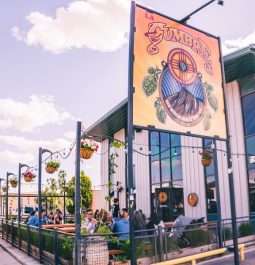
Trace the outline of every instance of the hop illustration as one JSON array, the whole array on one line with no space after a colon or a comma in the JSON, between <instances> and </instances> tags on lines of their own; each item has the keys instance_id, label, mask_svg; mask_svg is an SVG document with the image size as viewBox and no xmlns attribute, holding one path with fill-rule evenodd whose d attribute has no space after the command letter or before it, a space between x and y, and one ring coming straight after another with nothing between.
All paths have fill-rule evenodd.
<instances>
[{"instance_id":1,"label":"hop illustration","mask_svg":"<svg viewBox=\"0 0 255 265\"><path fill-rule=\"evenodd\" d=\"M211 119L212 117L209 111L208 110L205 114L203 121L203 125L205 130L209 130L211 125Z\"/></svg>"},{"instance_id":2,"label":"hop illustration","mask_svg":"<svg viewBox=\"0 0 255 265\"><path fill-rule=\"evenodd\" d=\"M160 98L157 98L157 99L154 104L155 109L156 107L156 111L157 119L160 121L158 122L165 123L167 115L166 117L166 113L161 103Z\"/></svg>"},{"instance_id":3,"label":"hop illustration","mask_svg":"<svg viewBox=\"0 0 255 265\"><path fill-rule=\"evenodd\" d=\"M208 101L209 104L215 112L218 110L218 101L216 97L213 93L213 89L214 90L212 86L213 85L211 85L206 82L205 84L204 82L204 86L206 90Z\"/></svg>"},{"instance_id":4,"label":"hop illustration","mask_svg":"<svg viewBox=\"0 0 255 265\"><path fill-rule=\"evenodd\" d=\"M157 68L149 67L147 71L149 75L145 76L143 80L142 85L144 91L147 97L153 94L156 90L157 89L158 77L161 72L162 71Z\"/></svg>"}]
</instances>

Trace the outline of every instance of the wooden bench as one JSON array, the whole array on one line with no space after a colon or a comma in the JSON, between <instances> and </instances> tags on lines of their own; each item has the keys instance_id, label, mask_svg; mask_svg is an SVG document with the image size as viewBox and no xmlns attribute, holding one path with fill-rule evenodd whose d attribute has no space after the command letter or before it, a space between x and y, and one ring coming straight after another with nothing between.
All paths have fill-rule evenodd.
<instances>
[{"instance_id":1,"label":"wooden bench","mask_svg":"<svg viewBox=\"0 0 255 265\"><path fill-rule=\"evenodd\" d=\"M220 249L214 250L201 253L192 255L189 256L176 259L162 262L153 264L154 265L170 265L181 264L187 262L191 262L191 265L195 265L197 264L196 261L197 260L204 258L213 256L226 253L228 249L226 248L222 248ZM244 261L244 244L240 244L239 243L238 248L240 252L240 260L241 262Z\"/></svg>"}]
</instances>

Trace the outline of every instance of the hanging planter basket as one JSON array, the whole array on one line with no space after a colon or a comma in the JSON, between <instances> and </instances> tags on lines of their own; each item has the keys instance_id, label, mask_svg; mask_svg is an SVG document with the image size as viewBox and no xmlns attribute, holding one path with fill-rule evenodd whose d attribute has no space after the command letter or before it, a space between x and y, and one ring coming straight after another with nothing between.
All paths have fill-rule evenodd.
<instances>
[{"instance_id":1,"label":"hanging planter basket","mask_svg":"<svg viewBox=\"0 0 255 265\"><path fill-rule=\"evenodd\" d=\"M64 192L68 192L68 187L65 187L63 188Z\"/></svg>"},{"instance_id":2,"label":"hanging planter basket","mask_svg":"<svg viewBox=\"0 0 255 265\"><path fill-rule=\"evenodd\" d=\"M28 175L24 175L24 180L27 182L32 182L33 178L33 177Z\"/></svg>"},{"instance_id":3,"label":"hanging planter basket","mask_svg":"<svg viewBox=\"0 0 255 265\"><path fill-rule=\"evenodd\" d=\"M18 183L16 182L10 182L12 188L16 188Z\"/></svg>"},{"instance_id":4,"label":"hanging planter basket","mask_svg":"<svg viewBox=\"0 0 255 265\"><path fill-rule=\"evenodd\" d=\"M36 175L32 172L32 171L28 170L23 173L22 174L24 178L25 182L32 182Z\"/></svg>"},{"instance_id":5,"label":"hanging planter basket","mask_svg":"<svg viewBox=\"0 0 255 265\"><path fill-rule=\"evenodd\" d=\"M46 166L45 169L47 173L52 174L58 169L52 166Z\"/></svg>"},{"instance_id":6,"label":"hanging planter basket","mask_svg":"<svg viewBox=\"0 0 255 265\"><path fill-rule=\"evenodd\" d=\"M212 159L201 159L201 162L204 167L206 167L210 166L210 165L212 161Z\"/></svg>"},{"instance_id":7,"label":"hanging planter basket","mask_svg":"<svg viewBox=\"0 0 255 265\"><path fill-rule=\"evenodd\" d=\"M83 159L90 159L92 156L94 151L87 148L81 148L80 151L80 157Z\"/></svg>"},{"instance_id":8,"label":"hanging planter basket","mask_svg":"<svg viewBox=\"0 0 255 265\"><path fill-rule=\"evenodd\" d=\"M48 174L52 174L56 171L57 171L60 166L60 163L56 161L51 160L47 162L45 168L45 169Z\"/></svg>"},{"instance_id":9,"label":"hanging planter basket","mask_svg":"<svg viewBox=\"0 0 255 265\"><path fill-rule=\"evenodd\" d=\"M212 161L212 155L210 151L204 150L203 151L198 153L202 156L201 161L202 165L205 167L211 166L210 165Z\"/></svg>"},{"instance_id":10,"label":"hanging planter basket","mask_svg":"<svg viewBox=\"0 0 255 265\"><path fill-rule=\"evenodd\" d=\"M6 187L2 187L2 191L5 192L6 192L7 188Z\"/></svg>"}]
</instances>

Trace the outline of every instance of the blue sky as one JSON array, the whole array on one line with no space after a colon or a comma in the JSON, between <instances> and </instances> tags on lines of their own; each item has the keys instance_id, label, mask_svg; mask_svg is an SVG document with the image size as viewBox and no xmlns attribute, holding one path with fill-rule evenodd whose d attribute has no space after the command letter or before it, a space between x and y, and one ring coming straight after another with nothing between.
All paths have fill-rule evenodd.
<instances>
[{"instance_id":1,"label":"blue sky","mask_svg":"<svg viewBox=\"0 0 255 265\"><path fill-rule=\"evenodd\" d=\"M75 136L76 119L81 120L85 129L92 124L127 96L128 38L130 0L91 0L83 1L45 0L10 0L1 2L0 17L0 33L1 37L0 48L0 84L1 88L0 101L0 177L5 177L7 171L16 173L18 169L18 162L25 163L33 166L37 165L38 149L41 146L55 151L69 146ZM226 0L223 7L216 4L217 1L195 15L189 20L188 24L221 37L225 54L255 42L255 22L253 15L255 4L253 0ZM197 0L144 0L136 2L176 19L180 19L207 1ZM92 159L80 165L91 178L95 185L100 184L100 171L99 164L100 156L95 154ZM62 168L66 169L69 177L74 176L74 159L71 155L67 160L62 161ZM48 177L44 172L44 180Z\"/></svg>"}]
</instances>

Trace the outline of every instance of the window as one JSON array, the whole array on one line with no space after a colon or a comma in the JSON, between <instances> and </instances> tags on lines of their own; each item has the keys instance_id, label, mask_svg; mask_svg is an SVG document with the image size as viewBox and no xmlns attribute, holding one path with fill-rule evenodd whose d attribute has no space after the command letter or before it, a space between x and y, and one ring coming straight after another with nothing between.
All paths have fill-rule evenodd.
<instances>
[{"instance_id":1,"label":"window","mask_svg":"<svg viewBox=\"0 0 255 265\"><path fill-rule=\"evenodd\" d=\"M254 120L255 113L255 109L254 105L255 99L255 93L252 93L242 97L243 116L244 120L245 135L247 136L250 135L254 135L255 133L255 118Z\"/></svg>"},{"instance_id":2,"label":"window","mask_svg":"<svg viewBox=\"0 0 255 265\"><path fill-rule=\"evenodd\" d=\"M211 163L209 167L205 167L205 179L206 191L207 211L207 217L208 221L213 221L218 219L217 201L216 186L216 177L215 175L216 171L214 161L214 156ZM209 148L213 142L211 139L204 139L204 148Z\"/></svg>"},{"instance_id":3,"label":"window","mask_svg":"<svg viewBox=\"0 0 255 265\"><path fill-rule=\"evenodd\" d=\"M151 197L152 207L159 211L165 212L166 211L170 211L170 215L166 215L162 217L162 219L167 218L163 221L173 220L179 215L184 213L183 186L182 167L181 156L180 139L180 135L165 133L164 132L152 131L150 134L150 142L151 158L150 162L151 178ZM164 211L160 210L157 204L156 191L160 193L160 189L165 190L169 190L170 197L167 206L169 209L164 208Z\"/></svg>"},{"instance_id":4,"label":"window","mask_svg":"<svg viewBox=\"0 0 255 265\"><path fill-rule=\"evenodd\" d=\"M255 152L255 118L254 120L255 112L254 102L255 98L255 74L250 76L246 77L239 80L238 81L240 89L241 98L243 114L244 128L245 139L247 159L247 163L248 185L249 199L250 209L250 213L253 214L255 213L255 164L251 164L249 161L249 154L254 156Z\"/></svg>"}]
</instances>

